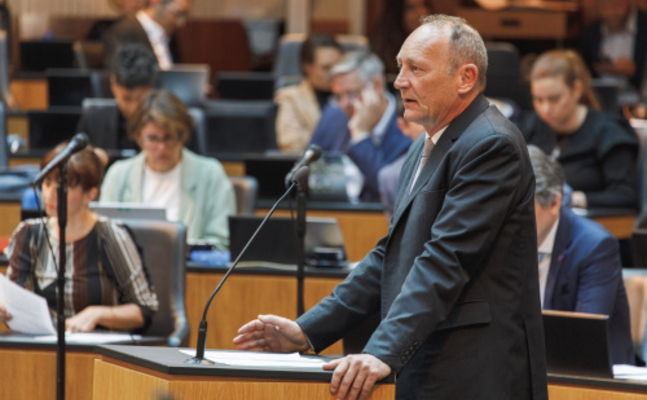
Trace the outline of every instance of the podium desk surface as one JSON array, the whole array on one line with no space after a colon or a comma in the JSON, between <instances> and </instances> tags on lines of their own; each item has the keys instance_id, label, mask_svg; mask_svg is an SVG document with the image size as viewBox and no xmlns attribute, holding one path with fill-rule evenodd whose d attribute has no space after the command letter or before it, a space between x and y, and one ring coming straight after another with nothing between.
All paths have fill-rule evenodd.
<instances>
[{"instance_id":1,"label":"podium desk surface","mask_svg":"<svg viewBox=\"0 0 647 400\"><path fill-rule=\"evenodd\" d=\"M642 381L621 379L591 377L576 375L570 375L554 374L548 373L548 381L549 387L558 384L572 386L606 389L613 391L634 391L644 393L646 399L647 397L647 382Z\"/></svg>"},{"instance_id":2,"label":"podium desk surface","mask_svg":"<svg viewBox=\"0 0 647 400\"><path fill-rule=\"evenodd\" d=\"M28 349L51 350L55 351L57 347L57 342L54 338L45 340L37 338L39 337L13 332L0 332L0 348L9 349ZM167 339L162 337L138 337L127 341L128 345L122 347L132 348L136 345L153 346L167 344ZM66 350L92 352L99 343L90 343L66 342ZM103 342L99 344L114 343L124 343L124 341L113 341L109 342Z\"/></svg>"}]
</instances>

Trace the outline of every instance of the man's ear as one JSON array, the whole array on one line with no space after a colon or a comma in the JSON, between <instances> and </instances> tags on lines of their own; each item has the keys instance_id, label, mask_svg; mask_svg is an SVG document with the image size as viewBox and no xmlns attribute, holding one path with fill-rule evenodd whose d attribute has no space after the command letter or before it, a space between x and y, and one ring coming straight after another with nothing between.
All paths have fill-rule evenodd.
<instances>
[{"instance_id":1,"label":"man's ear","mask_svg":"<svg viewBox=\"0 0 647 400\"><path fill-rule=\"evenodd\" d=\"M478 68L473 64L464 64L459 67L458 76L459 81L458 90L459 94L463 95L469 93L476 85L478 78Z\"/></svg>"}]
</instances>

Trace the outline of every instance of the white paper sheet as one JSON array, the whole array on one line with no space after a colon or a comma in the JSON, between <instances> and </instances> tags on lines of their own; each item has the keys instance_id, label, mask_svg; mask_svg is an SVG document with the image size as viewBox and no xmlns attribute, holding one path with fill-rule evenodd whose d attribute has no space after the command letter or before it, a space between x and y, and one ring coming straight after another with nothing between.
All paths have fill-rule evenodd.
<instances>
[{"instance_id":1,"label":"white paper sheet","mask_svg":"<svg viewBox=\"0 0 647 400\"><path fill-rule=\"evenodd\" d=\"M96 333L92 332L86 333L78 333L66 332L65 338L66 343L89 344L97 344L123 342L133 342L133 339L138 340L142 339L142 335L132 335L125 333ZM33 339L37 341L46 342L57 342L57 335L47 335L45 336L35 336Z\"/></svg>"},{"instance_id":2,"label":"white paper sheet","mask_svg":"<svg viewBox=\"0 0 647 400\"><path fill-rule=\"evenodd\" d=\"M638 367L631 365L617 364L619 365L613 365L613 372L614 378L619 379L625 379L634 380L647 381L647 368L643 367Z\"/></svg>"},{"instance_id":3,"label":"white paper sheet","mask_svg":"<svg viewBox=\"0 0 647 400\"><path fill-rule=\"evenodd\" d=\"M321 370L326 361L318 359L303 357L298 353L286 353L286 354L255 351L226 351L210 350L205 352L205 358L211 361L234 366L257 367L271 367L296 368ZM179 350L183 353L191 356L195 356L195 350Z\"/></svg>"},{"instance_id":4,"label":"white paper sheet","mask_svg":"<svg viewBox=\"0 0 647 400\"><path fill-rule=\"evenodd\" d=\"M9 328L13 331L34 335L55 335L56 332L52 323L48 307L45 299L28 290L21 287L5 277L4 275L0 274L0 301L4 304L12 319L7 322Z\"/></svg>"}]
</instances>

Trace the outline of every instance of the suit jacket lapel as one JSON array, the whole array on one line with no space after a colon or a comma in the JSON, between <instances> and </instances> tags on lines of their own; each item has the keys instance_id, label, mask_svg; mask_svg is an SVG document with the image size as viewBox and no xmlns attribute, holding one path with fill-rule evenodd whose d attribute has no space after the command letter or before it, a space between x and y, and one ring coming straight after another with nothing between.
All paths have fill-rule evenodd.
<instances>
[{"instance_id":1,"label":"suit jacket lapel","mask_svg":"<svg viewBox=\"0 0 647 400\"><path fill-rule=\"evenodd\" d=\"M570 248L573 235L572 234L571 218L570 211L562 208L559 223L556 234L551 259L544 295L544 304L542 308L551 309L557 280L564 259Z\"/></svg>"},{"instance_id":2,"label":"suit jacket lapel","mask_svg":"<svg viewBox=\"0 0 647 400\"><path fill-rule=\"evenodd\" d=\"M445 154L453 144L475 119L489 107L489 103L483 95L479 95L458 117L451 122L434 147L412 190L410 190L411 182L420 162L420 157L425 137L419 137L414 144L415 148L410 156L408 161L403 168L405 171L406 185L401 185L399 191L396 202L396 208L393 220L393 225L395 226L404 212L412 201L415 196L427 182L431 177L438 167ZM416 162L411 162L413 158Z\"/></svg>"}]
</instances>

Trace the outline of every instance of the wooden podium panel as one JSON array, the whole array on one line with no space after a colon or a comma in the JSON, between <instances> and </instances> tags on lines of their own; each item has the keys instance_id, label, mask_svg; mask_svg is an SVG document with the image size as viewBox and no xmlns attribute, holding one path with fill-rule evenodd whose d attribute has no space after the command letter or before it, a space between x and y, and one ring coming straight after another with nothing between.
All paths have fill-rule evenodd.
<instances>
[{"instance_id":1,"label":"wooden podium panel","mask_svg":"<svg viewBox=\"0 0 647 400\"><path fill-rule=\"evenodd\" d=\"M605 388L600 388L584 386L549 383L548 388L549 399L552 400L647 400L647 392L634 391Z\"/></svg>"},{"instance_id":2,"label":"wooden podium panel","mask_svg":"<svg viewBox=\"0 0 647 400\"><path fill-rule=\"evenodd\" d=\"M0 399L13 400L56 400L56 349L35 349L12 347L14 348L0 348L0 377L2 377L2 384L0 384ZM71 351L66 351L66 400L90 400L92 396L93 366L94 361L98 356L91 351Z\"/></svg>"},{"instance_id":3,"label":"wooden podium panel","mask_svg":"<svg viewBox=\"0 0 647 400\"><path fill-rule=\"evenodd\" d=\"M309 373L305 380L301 371L283 372L273 372L273 378L256 377L250 367L183 366L179 360L189 356L179 356L178 349L158 349L165 354L150 355L150 352L137 350L133 355L124 354L118 349L117 359L106 355L100 348L98 352L102 354L102 358L95 361L93 400L157 400L166 395L178 400L187 399L268 400L287 399L330 400L335 398L329 391L330 372ZM374 400L393 400L396 387L392 384L381 384L376 386L370 398ZM258 369L258 375L262 376L270 371ZM168 372L162 372L159 367L168 368ZM196 369L205 373L196 373ZM181 373L186 368L187 374ZM105 346L115 348L122 346ZM163 359L170 360L159 363ZM244 376L236 376L239 372Z\"/></svg>"}]
</instances>

